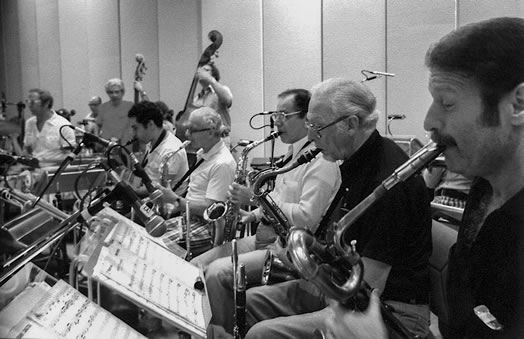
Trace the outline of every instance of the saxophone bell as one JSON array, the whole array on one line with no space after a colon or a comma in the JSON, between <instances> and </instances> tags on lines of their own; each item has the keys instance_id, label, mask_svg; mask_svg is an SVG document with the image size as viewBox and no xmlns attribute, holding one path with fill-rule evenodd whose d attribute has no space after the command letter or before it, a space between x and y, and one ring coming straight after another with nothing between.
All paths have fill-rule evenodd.
<instances>
[{"instance_id":1,"label":"saxophone bell","mask_svg":"<svg viewBox=\"0 0 524 339\"><path fill-rule=\"evenodd\" d=\"M207 207L203 214L203 217L206 221L211 222L215 222L219 220L224 217L227 211L227 207L226 203L219 201L212 203L211 205Z\"/></svg>"}]
</instances>

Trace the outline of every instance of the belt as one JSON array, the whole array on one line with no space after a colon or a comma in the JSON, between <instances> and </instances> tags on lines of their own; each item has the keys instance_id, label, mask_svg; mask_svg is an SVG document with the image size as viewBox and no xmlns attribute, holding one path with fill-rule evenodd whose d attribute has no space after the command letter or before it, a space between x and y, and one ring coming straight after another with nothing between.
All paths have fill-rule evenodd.
<instances>
[{"instance_id":1,"label":"belt","mask_svg":"<svg viewBox=\"0 0 524 339\"><path fill-rule=\"evenodd\" d=\"M435 196L444 196L465 201L468 197L468 194L462 192L454 189L442 188L435 190Z\"/></svg>"}]
</instances>

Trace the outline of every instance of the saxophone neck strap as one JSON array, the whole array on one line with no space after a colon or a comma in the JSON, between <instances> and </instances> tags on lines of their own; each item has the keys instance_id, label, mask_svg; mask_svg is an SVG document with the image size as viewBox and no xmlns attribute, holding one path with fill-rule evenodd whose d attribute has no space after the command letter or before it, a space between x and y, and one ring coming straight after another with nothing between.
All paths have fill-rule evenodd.
<instances>
[{"instance_id":1,"label":"saxophone neck strap","mask_svg":"<svg viewBox=\"0 0 524 339\"><path fill-rule=\"evenodd\" d=\"M175 185L172 189L174 191L176 191L182 184L190 175L197 167L201 165L204 160L202 158L194 164L183 176Z\"/></svg>"}]
</instances>

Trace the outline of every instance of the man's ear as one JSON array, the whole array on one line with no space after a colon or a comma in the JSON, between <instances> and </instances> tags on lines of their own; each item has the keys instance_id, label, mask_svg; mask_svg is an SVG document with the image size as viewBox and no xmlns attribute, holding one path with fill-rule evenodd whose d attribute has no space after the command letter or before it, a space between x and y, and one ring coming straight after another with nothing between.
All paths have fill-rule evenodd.
<instances>
[{"instance_id":1,"label":"man's ear","mask_svg":"<svg viewBox=\"0 0 524 339\"><path fill-rule=\"evenodd\" d=\"M344 120L345 121L346 121L347 126L350 133L351 134L356 131L359 127L360 123L359 119L357 115L351 115L351 116Z\"/></svg>"},{"instance_id":2,"label":"man's ear","mask_svg":"<svg viewBox=\"0 0 524 339\"><path fill-rule=\"evenodd\" d=\"M519 83L521 84L517 85L513 91L513 95L512 100L513 110L511 118L511 123L514 125L524 125L524 83Z\"/></svg>"}]
</instances>

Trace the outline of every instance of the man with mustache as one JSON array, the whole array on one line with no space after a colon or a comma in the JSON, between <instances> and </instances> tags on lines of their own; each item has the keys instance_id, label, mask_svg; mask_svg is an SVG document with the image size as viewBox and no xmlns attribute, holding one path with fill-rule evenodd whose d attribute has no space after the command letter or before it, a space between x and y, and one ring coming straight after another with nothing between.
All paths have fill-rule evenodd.
<instances>
[{"instance_id":1,"label":"man with mustache","mask_svg":"<svg viewBox=\"0 0 524 339\"><path fill-rule=\"evenodd\" d=\"M429 50L426 56L426 65L430 68L429 87L433 100L425 119L424 128L431 132L433 140L447 148L444 152L447 165L451 171L475 178L472 185L456 243L450 250L447 291L450 325L449 338L522 338L524 334L523 288L524 266L524 247L522 243L524 224L524 18L496 18L464 26L448 34ZM385 331L380 315L378 293L374 291L368 311L354 315L338 305L333 307L331 316L326 320L327 338L347 338L352 337L385 338Z\"/></svg>"}]
</instances>

